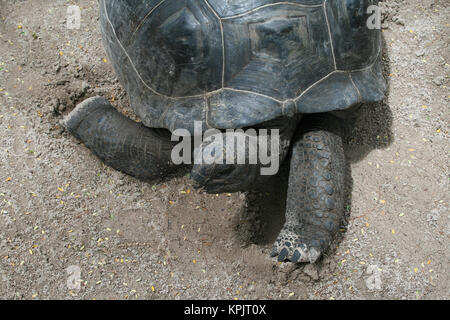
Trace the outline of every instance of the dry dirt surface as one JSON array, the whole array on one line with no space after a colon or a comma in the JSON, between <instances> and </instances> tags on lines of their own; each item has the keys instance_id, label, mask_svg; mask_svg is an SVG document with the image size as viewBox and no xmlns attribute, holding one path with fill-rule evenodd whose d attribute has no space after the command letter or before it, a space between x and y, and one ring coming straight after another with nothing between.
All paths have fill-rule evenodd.
<instances>
[{"instance_id":1,"label":"dry dirt surface","mask_svg":"<svg viewBox=\"0 0 450 320\"><path fill-rule=\"evenodd\" d=\"M60 121L77 103L90 96L101 95L110 100L122 112L133 118L126 94L118 83L102 46L98 22L98 2L93 0L68 1L56 0L0 0L0 298L5 299L449 299L449 238L450 234L449 191L449 39L450 3L446 0L391 0L382 2L385 70L389 91L384 103L364 106L361 118L346 136L346 153L351 167L352 187L349 191L347 222L330 252L316 265L295 265L279 263L269 257L271 244L283 223L283 202L286 185L282 172L266 189L245 193L207 195L193 188L188 175L154 185L141 182L105 166L61 127ZM81 8L81 29L68 29L67 9L70 4Z\"/></svg>"}]
</instances>

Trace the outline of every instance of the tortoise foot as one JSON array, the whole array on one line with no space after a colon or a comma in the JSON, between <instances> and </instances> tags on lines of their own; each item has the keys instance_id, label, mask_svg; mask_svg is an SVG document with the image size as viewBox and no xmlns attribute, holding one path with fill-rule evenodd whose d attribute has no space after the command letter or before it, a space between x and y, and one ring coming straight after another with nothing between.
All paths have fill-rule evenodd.
<instances>
[{"instance_id":1,"label":"tortoise foot","mask_svg":"<svg viewBox=\"0 0 450 320\"><path fill-rule=\"evenodd\" d=\"M322 255L322 253L327 251L331 242L332 236L328 232L313 225L300 225L286 224L280 233L272 248L272 257L277 257L279 262L289 261L293 263L315 263Z\"/></svg>"}]
</instances>

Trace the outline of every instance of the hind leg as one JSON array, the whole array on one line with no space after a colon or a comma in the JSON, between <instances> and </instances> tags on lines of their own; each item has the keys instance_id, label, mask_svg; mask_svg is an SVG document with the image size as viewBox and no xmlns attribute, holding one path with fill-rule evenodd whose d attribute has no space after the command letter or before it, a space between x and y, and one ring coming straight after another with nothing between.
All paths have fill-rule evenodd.
<instances>
[{"instance_id":1,"label":"hind leg","mask_svg":"<svg viewBox=\"0 0 450 320\"><path fill-rule=\"evenodd\" d=\"M315 263L328 248L339 229L344 210L344 193L345 161L341 135L327 131L327 127L337 128L340 124L335 121L331 123L321 118L317 118L309 124L307 129L300 132L297 138L293 143L288 190L286 212L286 222L273 247L272 256L278 256L279 261L287 260L296 263L304 262Z\"/></svg>"}]
</instances>

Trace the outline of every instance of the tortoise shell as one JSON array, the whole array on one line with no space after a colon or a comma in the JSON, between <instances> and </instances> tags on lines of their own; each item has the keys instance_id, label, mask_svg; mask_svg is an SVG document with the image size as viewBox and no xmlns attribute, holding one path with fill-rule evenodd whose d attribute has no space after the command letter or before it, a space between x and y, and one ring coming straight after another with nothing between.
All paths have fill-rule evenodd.
<instances>
[{"instance_id":1,"label":"tortoise shell","mask_svg":"<svg viewBox=\"0 0 450 320\"><path fill-rule=\"evenodd\" d=\"M102 34L106 50L121 83L128 93L132 107L145 125L152 128L185 129L193 133L194 121L202 121L205 128L211 127L221 129L250 127L283 116L292 116L298 113L314 113L346 109L358 103L383 100L386 86L380 66L381 37L380 30L367 28L369 6L378 4L378 0L292 0L285 2L270 0L100 0Z\"/></svg>"}]
</instances>

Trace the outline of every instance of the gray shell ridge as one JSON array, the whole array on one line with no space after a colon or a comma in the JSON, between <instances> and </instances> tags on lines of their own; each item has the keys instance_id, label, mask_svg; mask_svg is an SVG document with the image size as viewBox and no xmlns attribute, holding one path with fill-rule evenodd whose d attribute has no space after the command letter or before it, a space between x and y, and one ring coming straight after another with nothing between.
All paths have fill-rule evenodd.
<instances>
[{"instance_id":1,"label":"gray shell ridge","mask_svg":"<svg viewBox=\"0 0 450 320\"><path fill-rule=\"evenodd\" d=\"M105 49L120 82L128 94L132 108L146 126L155 128L186 129L193 134L195 121L202 121L204 129L211 128L225 129L250 127L283 116L291 116L297 113L315 113L346 109L358 103L376 102L384 98L386 85L381 68L381 31L367 28L368 7L379 4L377 0L293 0L286 2L261 0L100 0L100 25Z\"/></svg>"}]
</instances>

